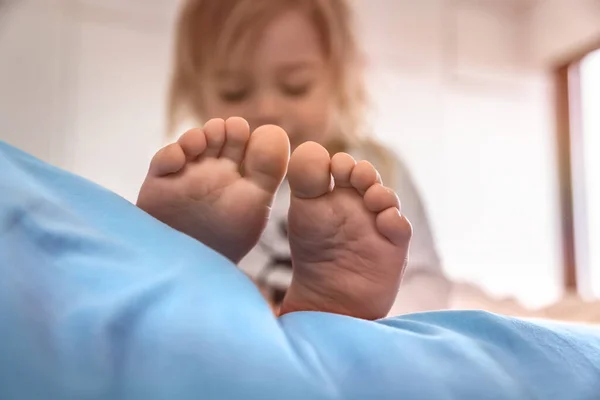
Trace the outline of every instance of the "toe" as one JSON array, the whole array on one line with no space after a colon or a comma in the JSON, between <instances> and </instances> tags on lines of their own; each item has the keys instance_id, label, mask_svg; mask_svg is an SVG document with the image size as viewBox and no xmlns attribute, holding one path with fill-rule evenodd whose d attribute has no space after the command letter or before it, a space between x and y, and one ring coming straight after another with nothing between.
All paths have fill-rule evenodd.
<instances>
[{"instance_id":1,"label":"toe","mask_svg":"<svg viewBox=\"0 0 600 400\"><path fill-rule=\"evenodd\" d=\"M297 147L292 156L289 165L288 178L291 190L293 195L300 198L316 198L332 191L332 178L330 169L331 161L329 154L325 148L314 142L307 142Z\"/></svg>"},{"instance_id":2,"label":"toe","mask_svg":"<svg viewBox=\"0 0 600 400\"><path fill-rule=\"evenodd\" d=\"M412 234L412 227L409 221L400 212L398 208L392 207L384 211L379 213L376 218L376 226L379 232L393 244L397 246L404 246L408 247Z\"/></svg>"},{"instance_id":3,"label":"toe","mask_svg":"<svg viewBox=\"0 0 600 400\"><path fill-rule=\"evenodd\" d=\"M185 133L179 138L178 142L182 149L187 159L190 160L196 159L198 157L206 150L207 146L207 142L205 134L203 130L198 128L189 130Z\"/></svg>"},{"instance_id":4,"label":"toe","mask_svg":"<svg viewBox=\"0 0 600 400\"><path fill-rule=\"evenodd\" d=\"M349 154L345 153L337 153L332 157L331 162L331 172L333 176L335 183L335 187L351 187L350 178L353 170L356 164L356 162Z\"/></svg>"},{"instance_id":5,"label":"toe","mask_svg":"<svg viewBox=\"0 0 600 400\"><path fill-rule=\"evenodd\" d=\"M176 173L184 167L186 162L186 157L182 148L178 143L174 143L165 147L156 153L150 164L149 173L150 174L158 177Z\"/></svg>"},{"instance_id":6,"label":"toe","mask_svg":"<svg viewBox=\"0 0 600 400\"><path fill-rule=\"evenodd\" d=\"M288 137L285 131L279 127L271 125L267 125L258 128L251 134L246 150L244 162L244 177L250 180L266 191L274 193L280 185L286 173L289 159L290 149L290 145Z\"/></svg>"},{"instance_id":7,"label":"toe","mask_svg":"<svg viewBox=\"0 0 600 400\"><path fill-rule=\"evenodd\" d=\"M229 159L238 165L240 165L244 157L245 150L250 134L250 129L247 121L242 118L236 117L231 117L225 123L225 142L220 157Z\"/></svg>"},{"instance_id":8,"label":"toe","mask_svg":"<svg viewBox=\"0 0 600 400\"><path fill-rule=\"evenodd\" d=\"M205 152L203 153L203 157L217 157L220 155L223 145L225 142L225 120L216 118L218 119L212 119L207 122L204 127L204 132L206 137L207 145Z\"/></svg>"},{"instance_id":9,"label":"toe","mask_svg":"<svg viewBox=\"0 0 600 400\"><path fill-rule=\"evenodd\" d=\"M372 186L377 183L381 183L381 179L378 172L372 164L367 161L359 161L356 165L352 171L351 175L350 180L351 185L355 188L362 194L363 194Z\"/></svg>"},{"instance_id":10,"label":"toe","mask_svg":"<svg viewBox=\"0 0 600 400\"><path fill-rule=\"evenodd\" d=\"M400 203L397 195L393 190L378 183L373 185L365 192L363 200L365 205L371 212L378 213L393 207L399 209L400 207Z\"/></svg>"}]
</instances>

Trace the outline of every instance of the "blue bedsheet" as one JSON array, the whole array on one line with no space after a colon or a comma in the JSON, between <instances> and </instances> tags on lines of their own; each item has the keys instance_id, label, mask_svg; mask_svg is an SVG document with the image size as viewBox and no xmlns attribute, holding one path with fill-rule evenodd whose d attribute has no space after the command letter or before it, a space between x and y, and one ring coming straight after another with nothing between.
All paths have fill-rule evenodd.
<instances>
[{"instance_id":1,"label":"blue bedsheet","mask_svg":"<svg viewBox=\"0 0 600 400\"><path fill-rule=\"evenodd\" d=\"M387 399L476 400L489 399L600 400L600 334L591 328L527 322L481 312L437 312L373 322L320 313L295 313L276 320L252 283L227 260L191 239L163 225L118 196L80 178L47 165L0 142L0 399Z\"/></svg>"}]
</instances>

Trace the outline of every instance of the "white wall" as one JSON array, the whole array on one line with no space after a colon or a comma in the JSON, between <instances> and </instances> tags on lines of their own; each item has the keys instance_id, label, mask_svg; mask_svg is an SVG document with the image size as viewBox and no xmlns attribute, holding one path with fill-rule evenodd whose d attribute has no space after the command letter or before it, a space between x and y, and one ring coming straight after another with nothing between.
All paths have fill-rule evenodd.
<instances>
[{"instance_id":1,"label":"white wall","mask_svg":"<svg viewBox=\"0 0 600 400\"><path fill-rule=\"evenodd\" d=\"M67 102L64 88L69 78L70 67L68 63L67 48L68 42L64 39L68 37L63 6L59 2L47 0L43 2L27 1L19 2L1 11L0 20L0 138L7 141L52 163L61 164L66 154L65 146L67 117L64 108Z\"/></svg>"},{"instance_id":2,"label":"white wall","mask_svg":"<svg viewBox=\"0 0 600 400\"><path fill-rule=\"evenodd\" d=\"M372 66L372 95L377 107L374 129L383 140L391 145L408 161L426 200L447 271L457 279L478 283L491 292L500 295L516 295L527 304L534 306L550 301L560 293L561 261L554 139L551 122L551 88L544 71L535 68L530 49L530 5L525 3L425 0L420 2L383 0L366 2L357 0L364 29L369 31L365 36Z\"/></svg>"},{"instance_id":3,"label":"white wall","mask_svg":"<svg viewBox=\"0 0 600 400\"><path fill-rule=\"evenodd\" d=\"M150 158L163 141L165 121L164 108L170 60L170 34L176 3L168 0L138 3L117 1L77 0L24 0L15 3L3 16L0 28L0 138L51 163L75 172L121 194L130 201L135 201L138 189L145 175Z\"/></svg>"},{"instance_id":4,"label":"white wall","mask_svg":"<svg viewBox=\"0 0 600 400\"><path fill-rule=\"evenodd\" d=\"M149 162L153 154L164 144L165 108L171 55L168 19L150 13L151 7L139 6L147 13L142 15L98 5L91 0L89 5L80 6L72 16L77 39L74 49L77 65L73 72L71 93L73 105L70 154L70 169L115 191L134 203L139 189L146 174Z\"/></svg>"},{"instance_id":5,"label":"white wall","mask_svg":"<svg viewBox=\"0 0 600 400\"><path fill-rule=\"evenodd\" d=\"M529 7L514 1L391 0L356 0L370 62L369 80L374 102L373 131L407 161L426 200L447 271L455 278L475 282L496 294L514 294L532 306L551 301L559 292L561 265L556 178L548 82L541 68L534 68ZM11 90L0 92L1 138L98 182L133 201L151 155L162 141L164 99L170 59L170 28L175 3L163 0L144 3L143 14L133 12L133 3L65 0L55 0L56 22L39 23L44 7L19 8L21 13L0 36L0 50L28 56L27 62L37 61L36 67L22 67L13 55L1 68L0 82ZM33 26L46 30L24 43L19 34ZM53 67L43 72L41 60L50 58ZM61 39L54 43L50 34L58 29ZM45 1L28 0L39 5Z\"/></svg>"}]
</instances>

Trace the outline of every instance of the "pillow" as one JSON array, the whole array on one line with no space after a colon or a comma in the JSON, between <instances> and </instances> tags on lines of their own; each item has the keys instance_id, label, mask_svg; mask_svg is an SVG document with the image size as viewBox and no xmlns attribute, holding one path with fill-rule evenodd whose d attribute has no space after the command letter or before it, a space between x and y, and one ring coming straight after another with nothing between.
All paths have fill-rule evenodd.
<instances>
[{"instance_id":1,"label":"pillow","mask_svg":"<svg viewBox=\"0 0 600 400\"><path fill-rule=\"evenodd\" d=\"M475 311L425 313L373 322L322 313L295 313L276 319L254 285L224 258L190 238L163 225L123 199L83 179L52 167L0 142L0 399L473 399L600 399L600 333L591 328L525 321Z\"/></svg>"}]
</instances>

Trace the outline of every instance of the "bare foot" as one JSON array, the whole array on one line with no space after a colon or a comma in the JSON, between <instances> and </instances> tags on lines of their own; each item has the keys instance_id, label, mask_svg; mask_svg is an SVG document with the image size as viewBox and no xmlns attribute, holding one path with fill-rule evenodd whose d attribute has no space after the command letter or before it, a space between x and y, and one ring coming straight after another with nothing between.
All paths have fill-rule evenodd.
<instances>
[{"instance_id":1,"label":"bare foot","mask_svg":"<svg viewBox=\"0 0 600 400\"><path fill-rule=\"evenodd\" d=\"M292 282L282 305L281 314L297 311L320 311L347 315L372 320L385 317L393 305L407 261L412 228L407 219L400 214L398 196L391 190L381 185L379 174L372 165L364 161L356 163L352 157L343 153L336 154L332 159L324 148L316 143L308 142L298 147L292 155L289 166L288 177L292 193L289 214L289 233L294 271Z\"/></svg>"},{"instance_id":2,"label":"bare foot","mask_svg":"<svg viewBox=\"0 0 600 400\"><path fill-rule=\"evenodd\" d=\"M151 215L172 227L202 242L237 263L255 246L266 225L274 196L286 173L290 150L288 137L280 127L264 126L257 129L251 135L246 120L239 118L231 118L226 121L215 119L208 121L203 129L193 129L187 132L175 143L160 150L152 160L148 174L139 194L137 205Z\"/></svg>"}]
</instances>

